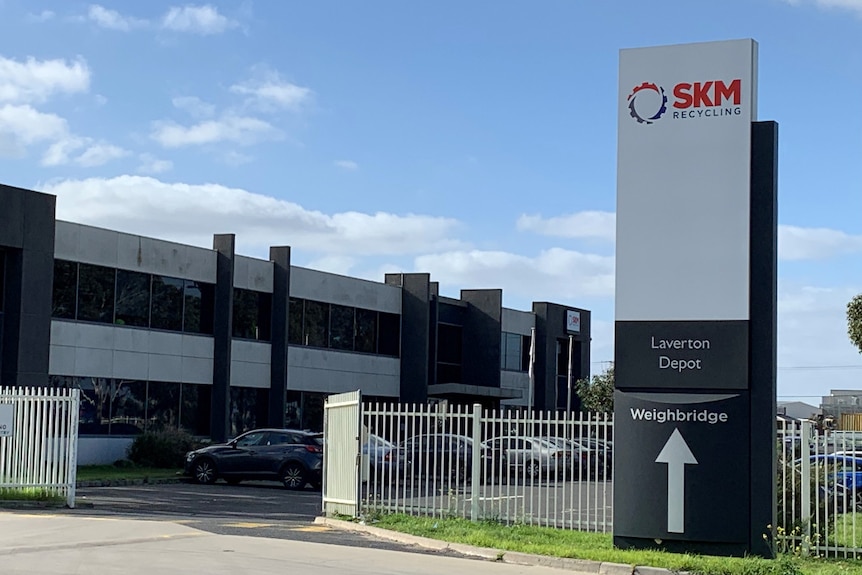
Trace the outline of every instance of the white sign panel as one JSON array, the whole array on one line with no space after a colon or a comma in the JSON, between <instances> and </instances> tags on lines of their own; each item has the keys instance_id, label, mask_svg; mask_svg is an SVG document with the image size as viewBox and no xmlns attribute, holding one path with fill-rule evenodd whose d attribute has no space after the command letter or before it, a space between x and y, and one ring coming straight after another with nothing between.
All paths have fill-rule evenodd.
<instances>
[{"instance_id":1,"label":"white sign panel","mask_svg":"<svg viewBox=\"0 0 862 575\"><path fill-rule=\"evenodd\" d=\"M569 332L574 332L579 333L581 324L580 311L566 310L566 330Z\"/></svg>"},{"instance_id":2,"label":"white sign panel","mask_svg":"<svg viewBox=\"0 0 862 575\"><path fill-rule=\"evenodd\" d=\"M13 432L13 423L14 419L13 412L13 404L0 404L0 437L11 436Z\"/></svg>"},{"instance_id":3,"label":"white sign panel","mask_svg":"<svg viewBox=\"0 0 862 575\"><path fill-rule=\"evenodd\" d=\"M752 40L729 41L625 50L620 53L619 88L616 271L616 320L623 321L747 320L749 311L749 242L751 122L756 120L756 74L757 44Z\"/></svg>"}]
</instances>

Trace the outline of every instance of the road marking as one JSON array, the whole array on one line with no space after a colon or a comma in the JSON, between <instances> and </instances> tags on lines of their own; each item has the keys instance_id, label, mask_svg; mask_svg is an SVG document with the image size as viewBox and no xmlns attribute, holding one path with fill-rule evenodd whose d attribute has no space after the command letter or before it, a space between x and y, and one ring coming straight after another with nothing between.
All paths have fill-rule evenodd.
<instances>
[{"instance_id":1,"label":"road marking","mask_svg":"<svg viewBox=\"0 0 862 575\"><path fill-rule=\"evenodd\" d=\"M498 501L510 499L523 499L525 495L513 495L511 496L503 496L481 497L478 498L479 501ZM472 498L468 497L464 501L472 501Z\"/></svg>"},{"instance_id":2,"label":"road marking","mask_svg":"<svg viewBox=\"0 0 862 575\"><path fill-rule=\"evenodd\" d=\"M266 523L240 522L236 523L221 524L226 527L232 527L248 529L255 529L259 528L272 527L276 524Z\"/></svg>"}]
</instances>

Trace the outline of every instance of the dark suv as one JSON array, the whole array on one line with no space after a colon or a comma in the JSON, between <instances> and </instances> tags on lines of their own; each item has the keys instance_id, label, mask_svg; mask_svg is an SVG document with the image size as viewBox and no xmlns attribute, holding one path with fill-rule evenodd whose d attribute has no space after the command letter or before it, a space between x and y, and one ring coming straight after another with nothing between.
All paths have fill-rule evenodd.
<instances>
[{"instance_id":1,"label":"dark suv","mask_svg":"<svg viewBox=\"0 0 862 575\"><path fill-rule=\"evenodd\" d=\"M322 442L309 432L286 429L257 429L245 433L225 444L212 445L187 453L183 473L199 483L210 484L221 478L231 484L236 484L243 480L272 480L281 481L287 489L301 489L310 483L316 488L320 486L323 452Z\"/></svg>"}]
</instances>

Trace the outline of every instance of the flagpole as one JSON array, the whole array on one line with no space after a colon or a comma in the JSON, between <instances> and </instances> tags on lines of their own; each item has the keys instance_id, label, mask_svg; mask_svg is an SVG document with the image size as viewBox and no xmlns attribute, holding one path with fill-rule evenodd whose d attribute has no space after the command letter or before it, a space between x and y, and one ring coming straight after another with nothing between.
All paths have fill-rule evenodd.
<instances>
[{"instance_id":1,"label":"flagpole","mask_svg":"<svg viewBox=\"0 0 862 575\"><path fill-rule=\"evenodd\" d=\"M572 393L573 360L572 356L573 352L573 336L569 334L568 363L567 388L567 407L566 411L567 415L571 413Z\"/></svg>"},{"instance_id":2,"label":"flagpole","mask_svg":"<svg viewBox=\"0 0 862 575\"><path fill-rule=\"evenodd\" d=\"M531 328L529 362L528 373L529 377L528 404L528 416L532 418L534 391L534 385L535 387L534 376L535 350L535 342L536 332L535 328Z\"/></svg>"}]
</instances>

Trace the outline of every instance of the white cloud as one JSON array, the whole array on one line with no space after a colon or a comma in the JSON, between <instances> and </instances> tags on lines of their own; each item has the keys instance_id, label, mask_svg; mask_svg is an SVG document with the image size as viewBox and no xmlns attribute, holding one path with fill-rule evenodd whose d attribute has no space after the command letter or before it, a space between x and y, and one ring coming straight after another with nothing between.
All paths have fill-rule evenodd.
<instances>
[{"instance_id":1,"label":"white cloud","mask_svg":"<svg viewBox=\"0 0 862 575\"><path fill-rule=\"evenodd\" d=\"M35 13L28 14L28 20L35 22L45 22L50 20L54 18L56 14L50 10L44 10L37 14Z\"/></svg>"},{"instance_id":2,"label":"white cloud","mask_svg":"<svg viewBox=\"0 0 862 575\"><path fill-rule=\"evenodd\" d=\"M219 13L217 8L211 5L196 6L192 4L180 7L171 7L162 20L162 28L173 31L193 33L203 35L219 34L230 28L237 26L236 22L231 20Z\"/></svg>"},{"instance_id":3,"label":"white cloud","mask_svg":"<svg viewBox=\"0 0 862 575\"><path fill-rule=\"evenodd\" d=\"M253 157L249 155L238 152L234 150L232 150L225 153L222 158L226 164L232 167L236 167L247 164L253 161Z\"/></svg>"},{"instance_id":4,"label":"white cloud","mask_svg":"<svg viewBox=\"0 0 862 575\"><path fill-rule=\"evenodd\" d=\"M73 164L83 167L95 167L103 165L109 162L129 155L128 151L120 147L102 142L97 142L90 138L79 137L70 135L62 138L51 145L45 153L42 160L42 165L49 166L55 166ZM73 158L72 155L80 149L84 150Z\"/></svg>"},{"instance_id":5,"label":"white cloud","mask_svg":"<svg viewBox=\"0 0 862 575\"><path fill-rule=\"evenodd\" d=\"M310 89L296 85L283 79L278 72L265 67L258 67L253 70L253 79L231 86L230 91L247 97L247 105L254 106L262 109L269 110L276 108L281 108L296 111L311 98L313 93Z\"/></svg>"},{"instance_id":6,"label":"white cloud","mask_svg":"<svg viewBox=\"0 0 862 575\"><path fill-rule=\"evenodd\" d=\"M129 16L125 16L116 11L108 9L100 5L94 4L89 6L87 18L99 26L106 29L121 31L129 31L133 28L144 27L149 23L145 20L136 18Z\"/></svg>"},{"instance_id":7,"label":"white cloud","mask_svg":"<svg viewBox=\"0 0 862 575\"><path fill-rule=\"evenodd\" d=\"M76 93L85 92L89 89L90 71L84 59L69 61L60 59L48 60L37 60L31 57L23 61L18 61L0 56L0 102L19 103L32 103L43 102L56 93Z\"/></svg>"},{"instance_id":8,"label":"white cloud","mask_svg":"<svg viewBox=\"0 0 862 575\"><path fill-rule=\"evenodd\" d=\"M169 148L225 142L231 142L243 145L250 145L260 141L281 138L281 132L269 123L254 117L227 115L215 120L206 120L190 126L184 126L171 121L159 121L154 123L151 137L165 147Z\"/></svg>"},{"instance_id":9,"label":"white cloud","mask_svg":"<svg viewBox=\"0 0 862 575\"><path fill-rule=\"evenodd\" d=\"M339 160L334 162L335 166L348 171L356 171L359 167L357 163L353 161L347 160Z\"/></svg>"},{"instance_id":10,"label":"white cloud","mask_svg":"<svg viewBox=\"0 0 862 575\"><path fill-rule=\"evenodd\" d=\"M847 366L862 366L862 357L852 345L847 337L846 303L861 290L857 288L806 286L779 288L778 315L778 359L779 397L798 397L827 395L829 389L859 388L862 369ZM816 397L805 401L820 404Z\"/></svg>"},{"instance_id":11,"label":"white cloud","mask_svg":"<svg viewBox=\"0 0 862 575\"><path fill-rule=\"evenodd\" d=\"M521 231L528 231L547 236L575 238L593 238L615 241L615 214L610 212L596 211L583 211L567 215L544 218L538 215L521 215L516 224L517 229Z\"/></svg>"},{"instance_id":12,"label":"white cloud","mask_svg":"<svg viewBox=\"0 0 862 575\"><path fill-rule=\"evenodd\" d=\"M819 7L827 9L842 9L855 12L862 17L862 0L785 0L786 3L796 6L800 5L804 3L817 5Z\"/></svg>"},{"instance_id":13,"label":"white cloud","mask_svg":"<svg viewBox=\"0 0 862 575\"><path fill-rule=\"evenodd\" d=\"M211 246L213 233L236 233L241 253L265 255L269 245L290 245L309 254L357 256L415 254L430 249L456 249L461 244L450 239L458 227L458 221L446 218L408 214L342 212L330 215L306 210L297 204L235 188L212 184L167 183L154 178L128 175L109 179L97 178L48 182L40 189L58 196L58 218L203 246Z\"/></svg>"},{"instance_id":14,"label":"white cloud","mask_svg":"<svg viewBox=\"0 0 862 575\"><path fill-rule=\"evenodd\" d=\"M26 147L40 142L53 141L66 137L68 133L68 126L66 120L56 115L41 112L27 105L15 105L7 104L0 107L0 148L6 151L10 155L20 155L26 151Z\"/></svg>"},{"instance_id":15,"label":"white cloud","mask_svg":"<svg viewBox=\"0 0 862 575\"><path fill-rule=\"evenodd\" d=\"M811 228L787 225L778 225L778 256L780 260L788 261L801 260L815 260L862 252L862 235L852 235L842 231L826 228ZM582 239L591 238L615 242L615 213L599 211L584 211L571 214L546 218L539 215L521 215L516 222L516 228L521 231L528 231L545 236Z\"/></svg>"},{"instance_id":16,"label":"white cloud","mask_svg":"<svg viewBox=\"0 0 862 575\"><path fill-rule=\"evenodd\" d=\"M589 296L599 297L612 296L614 292L614 258L558 248L551 248L531 257L500 251L455 251L424 255L415 258L415 269L429 272L443 283L480 287L499 287L512 296L525 296L537 300L570 299Z\"/></svg>"},{"instance_id":17,"label":"white cloud","mask_svg":"<svg viewBox=\"0 0 862 575\"><path fill-rule=\"evenodd\" d=\"M168 160L161 160L150 154L142 154L138 157L141 163L137 168L137 172L148 174L156 174L165 172L171 170L173 167L173 163Z\"/></svg>"},{"instance_id":18,"label":"white cloud","mask_svg":"<svg viewBox=\"0 0 862 575\"><path fill-rule=\"evenodd\" d=\"M779 228L778 243L780 260L815 260L862 252L862 235L851 235L841 231L825 228L806 228L794 226L782 225Z\"/></svg>"},{"instance_id":19,"label":"white cloud","mask_svg":"<svg viewBox=\"0 0 862 575\"><path fill-rule=\"evenodd\" d=\"M177 108L185 111L190 114L193 118L199 119L212 117L215 113L215 105L206 102L195 96L186 96L182 97L176 97L172 99L173 106Z\"/></svg>"}]
</instances>

